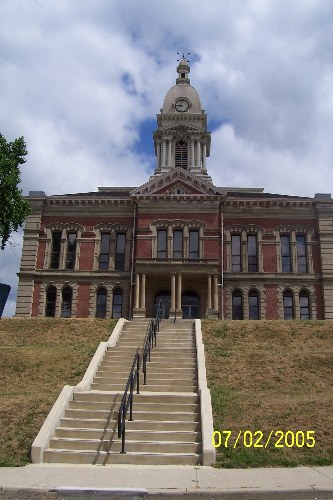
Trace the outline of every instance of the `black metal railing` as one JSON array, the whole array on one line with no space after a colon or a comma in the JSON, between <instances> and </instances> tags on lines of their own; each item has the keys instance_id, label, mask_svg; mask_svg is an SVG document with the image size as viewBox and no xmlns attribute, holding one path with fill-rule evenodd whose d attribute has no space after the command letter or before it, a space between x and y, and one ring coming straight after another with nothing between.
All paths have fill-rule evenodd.
<instances>
[{"instance_id":1,"label":"black metal railing","mask_svg":"<svg viewBox=\"0 0 333 500\"><path fill-rule=\"evenodd\" d=\"M142 354L143 366L144 382L145 386L147 382L147 363L151 358L151 351L156 345L157 337L157 333L159 330L160 320L161 322L162 308L161 301L159 301L156 312L155 318L152 319L148 325L147 332L143 347Z\"/></svg>"},{"instance_id":2,"label":"black metal railing","mask_svg":"<svg viewBox=\"0 0 333 500\"><path fill-rule=\"evenodd\" d=\"M122 399L118 415L118 438L122 437L122 446L121 453L125 453L125 444L126 422L127 413L130 408L130 414L129 421L133 421L133 393L136 385L136 393L139 394L140 383L139 378L140 369L141 361L141 355L138 350L135 355L125 390Z\"/></svg>"}]
</instances>

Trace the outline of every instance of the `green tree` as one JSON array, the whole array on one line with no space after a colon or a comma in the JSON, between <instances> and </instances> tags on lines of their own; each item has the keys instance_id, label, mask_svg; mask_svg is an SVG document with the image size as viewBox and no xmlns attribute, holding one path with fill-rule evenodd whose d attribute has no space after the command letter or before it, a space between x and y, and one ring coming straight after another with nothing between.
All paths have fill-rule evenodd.
<instances>
[{"instance_id":1,"label":"green tree","mask_svg":"<svg viewBox=\"0 0 333 500\"><path fill-rule=\"evenodd\" d=\"M19 165L26 163L25 157L27 153L26 145L23 137L18 138L11 142L7 142L4 136L0 135L0 246L1 250L4 249L12 231L16 231L24 222L30 211L30 206L28 202L22 198L22 191L17 187L20 182L20 169Z\"/></svg>"}]
</instances>

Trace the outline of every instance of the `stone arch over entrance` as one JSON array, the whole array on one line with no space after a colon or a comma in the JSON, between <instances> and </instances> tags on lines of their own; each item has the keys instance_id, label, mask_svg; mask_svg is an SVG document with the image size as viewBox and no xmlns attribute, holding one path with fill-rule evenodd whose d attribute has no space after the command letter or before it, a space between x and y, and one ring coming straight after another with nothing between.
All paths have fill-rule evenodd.
<instances>
[{"instance_id":1,"label":"stone arch over entrance","mask_svg":"<svg viewBox=\"0 0 333 500\"><path fill-rule=\"evenodd\" d=\"M182 319L196 319L200 318L200 301L199 297L197 293L192 291L185 291L182 295Z\"/></svg>"},{"instance_id":2,"label":"stone arch over entrance","mask_svg":"<svg viewBox=\"0 0 333 500\"><path fill-rule=\"evenodd\" d=\"M154 303L154 314L156 314L158 303L161 302L161 315L162 319L164 319L169 318L171 303L171 296L170 292L166 290L163 290L158 292L155 296Z\"/></svg>"}]
</instances>

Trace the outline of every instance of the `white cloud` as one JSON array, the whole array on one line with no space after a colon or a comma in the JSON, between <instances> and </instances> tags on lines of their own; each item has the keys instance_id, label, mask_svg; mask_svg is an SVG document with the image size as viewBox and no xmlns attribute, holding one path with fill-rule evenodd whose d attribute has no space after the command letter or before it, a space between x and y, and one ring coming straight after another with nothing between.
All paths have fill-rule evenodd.
<instances>
[{"instance_id":1,"label":"white cloud","mask_svg":"<svg viewBox=\"0 0 333 500\"><path fill-rule=\"evenodd\" d=\"M333 8L332 0L232 0L211 0L205 4L196 0L141 0L107 0L42 2L38 0L3 0L0 4L0 131L9 140L24 135L29 151L28 162L22 168L22 187L25 193L29 190L43 190L48 194L96 190L96 186L140 184L147 180L154 161L151 157L152 141L136 151L141 123L159 113L167 89L175 83L176 51L192 52L191 81L200 94L202 104L215 127L208 167L215 183L220 185L261 186L267 191L310 196L319 191L330 191L332 183L333 73L332 32ZM8 254L0 253L0 268L5 260L12 277L18 270L17 261Z\"/></svg>"}]
</instances>

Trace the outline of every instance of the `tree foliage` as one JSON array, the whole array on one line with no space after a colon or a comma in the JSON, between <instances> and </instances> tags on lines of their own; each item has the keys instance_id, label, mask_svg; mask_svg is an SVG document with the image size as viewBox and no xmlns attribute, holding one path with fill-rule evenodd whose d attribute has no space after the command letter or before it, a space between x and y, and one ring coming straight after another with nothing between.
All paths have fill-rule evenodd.
<instances>
[{"instance_id":1,"label":"tree foliage","mask_svg":"<svg viewBox=\"0 0 333 500\"><path fill-rule=\"evenodd\" d=\"M27 155L26 145L23 137L18 138L11 142L7 142L4 136L0 135L0 248L3 250L12 232L17 230L23 223L30 212L30 206L28 202L22 198L22 191L17 187L21 180L20 175L20 165L26 162L25 156Z\"/></svg>"}]
</instances>

